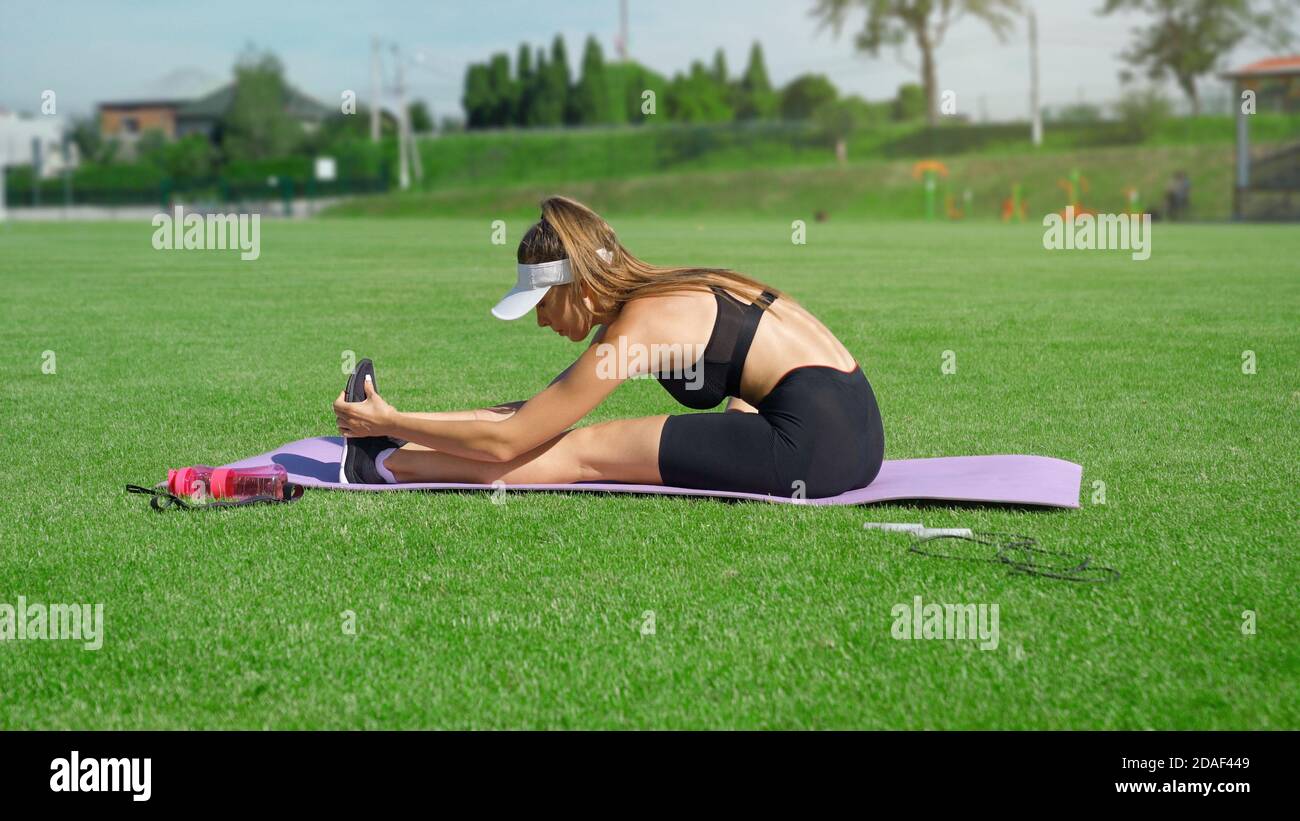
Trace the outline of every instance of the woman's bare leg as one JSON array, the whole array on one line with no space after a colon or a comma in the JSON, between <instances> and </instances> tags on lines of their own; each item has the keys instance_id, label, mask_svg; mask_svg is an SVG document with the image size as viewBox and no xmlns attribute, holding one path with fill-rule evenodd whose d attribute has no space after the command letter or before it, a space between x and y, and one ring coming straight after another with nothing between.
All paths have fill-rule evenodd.
<instances>
[{"instance_id":1,"label":"woman's bare leg","mask_svg":"<svg viewBox=\"0 0 1300 821\"><path fill-rule=\"evenodd\" d=\"M487 484L500 480L507 484L568 483L583 481L607 481L652 484L662 484L658 464L659 441L666 415L600 423L568 431L510 462L500 463L471 460L410 444L392 453L384 464L399 482L461 482Z\"/></svg>"}]
</instances>

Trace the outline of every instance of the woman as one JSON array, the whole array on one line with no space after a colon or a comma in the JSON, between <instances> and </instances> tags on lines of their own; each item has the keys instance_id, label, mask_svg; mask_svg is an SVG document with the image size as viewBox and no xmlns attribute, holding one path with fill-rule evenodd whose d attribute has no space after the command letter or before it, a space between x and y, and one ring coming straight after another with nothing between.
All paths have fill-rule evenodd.
<instances>
[{"instance_id":1,"label":"woman","mask_svg":"<svg viewBox=\"0 0 1300 821\"><path fill-rule=\"evenodd\" d=\"M565 483L595 481L657 484L807 498L830 496L871 483L883 460L883 426L871 387L851 354L816 318L787 296L744 275L726 269L658 267L638 259L621 246L609 225L593 211L571 199L553 196L542 203L542 219L528 230L517 249L518 283L492 311L501 319L516 319L535 308L538 324L579 343L597 327L592 343L572 365L531 400L488 410L451 413L401 413L384 401L367 375L364 401L349 401L345 391L334 404L339 430L347 437L341 482ZM728 400L726 412L649 416L572 428L625 380L648 372L654 374L674 398L691 409L704 410Z\"/></svg>"}]
</instances>

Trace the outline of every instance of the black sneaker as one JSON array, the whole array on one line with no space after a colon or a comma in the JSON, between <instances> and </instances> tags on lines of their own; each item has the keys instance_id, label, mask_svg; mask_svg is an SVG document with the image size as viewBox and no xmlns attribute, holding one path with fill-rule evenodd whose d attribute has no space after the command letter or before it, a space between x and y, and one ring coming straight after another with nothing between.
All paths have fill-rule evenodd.
<instances>
[{"instance_id":1,"label":"black sneaker","mask_svg":"<svg viewBox=\"0 0 1300 821\"><path fill-rule=\"evenodd\" d=\"M390 448L399 448L406 444L405 440L384 436L376 437L345 438L343 457L340 464L339 482L345 484L356 483L381 484L386 482L378 473L374 463L379 453ZM361 402L366 400L364 384L367 375L377 391L373 362L366 357L358 363L348 380L345 390L345 402Z\"/></svg>"},{"instance_id":2,"label":"black sneaker","mask_svg":"<svg viewBox=\"0 0 1300 821\"><path fill-rule=\"evenodd\" d=\"M355 367L353 371L349 376L345 390L345 402L360 402L365 401L366 397L364 386L365 377L369 376L377 391L377 385L373 363L369 358L363 358Z\"/></svg>"},{"instance_id":3,"label":"black sneaker","mask_svg":"<svg viewBox=\"0 0 1300 821\"><path fill-rule=\"evenodd\" d=\"M380 475L376 466L376 459L380 453L393 447L387 437L345 438L344 454L340 467L340 484L387 484L386 480Z\"/></svg>"},{"instance_id":4,"label":"black sneaker","mask_svg":"<svg viewBox=\"0 0 1300 821\"><path fill-rule=\"evenodd\" d=\"M364 387L365 378L369 376L376 391L378 387L374 366L372 360L365 358L359 362L350 376L345 389L345 402L363 402L367 399ZM399 439L394 437L381 437L392 443L388 446L399 448L407 444L406 440Z\"/></svg>"}]
</instances>

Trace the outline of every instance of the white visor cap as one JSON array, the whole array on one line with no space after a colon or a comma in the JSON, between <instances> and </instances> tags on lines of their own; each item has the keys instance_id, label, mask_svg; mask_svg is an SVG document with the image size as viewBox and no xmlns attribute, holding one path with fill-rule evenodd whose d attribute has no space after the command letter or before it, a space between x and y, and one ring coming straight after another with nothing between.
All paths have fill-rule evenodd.
<instances>
[{"instance_id":1,"label":"white visor cap","mask_svg":"<svg viewBox=\"0 0 1300 821\"><path fill-rule=\"evenodd\" d=\"M515 320L525 315L541 301L552 286L570 283L574 279L569 259L565 259L537 264L517 264L517 283L491 310L492 315L503 320ZM608 264L613 261L613 254L602 247L596 254Z\"/></svg>"}]
</instances>

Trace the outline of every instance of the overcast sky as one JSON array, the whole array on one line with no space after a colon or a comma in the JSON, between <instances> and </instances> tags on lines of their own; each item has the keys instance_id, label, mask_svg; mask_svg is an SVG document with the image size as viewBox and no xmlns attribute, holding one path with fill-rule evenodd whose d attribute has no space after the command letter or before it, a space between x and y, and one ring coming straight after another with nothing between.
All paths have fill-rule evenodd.
<instances>
[{"instance_id":1,"label":"overcast sky","mask_svg":"<svg viewBox=\"0 0 1300 821\"><path fill-rule=\"evenodd\" d=\"M461 113L459 100L465 65L506 49L513 57L520 41L547 45L557 32L566 37L571 67L576 69L585 36L594 33L612 58L620 0L572 0L550 3L533 0L426 0L422 2L308 2L304 0L233 0L184 2L153 0L0 0L0 108L37 111L43 89L56 90L60 114L85 115L100 101L193 95L228 78L235 57L247 42L271 49L284 61L290 82L326 103L337 104L343 89L354 89L364 104L368 87L369 40L372 34L398 42L408 56L424 53L424 64L407 71L410 93L431 103L436 116ZM883 100L916 74L889 51L874 59L853 54L852 31L862 24L858 13L838 39L809 16L812 0L630 0L630 56L665 75L685 69L694 58L709 61L716 48L723 47L732 74L742 71L751 42L762 42L773 82L778 85L803 72L823 72L844 92ZM1102 0L1031 0L1039 15L1043 104L1056 105L1078 101L1107 102L1118 96L1119 53L1141 16L1097 17ZM938 53L940 88L956 90L960 110L978 119L1024 117L1028 105L1028 51L1024 24L1002 45L979 20L964 19L952 29ZM1265 55L1258 46L1245 46L1225 62L1236 65ZM902 57L916 63L914 50L906 49Z\"/></svg>"}]
</instances>

